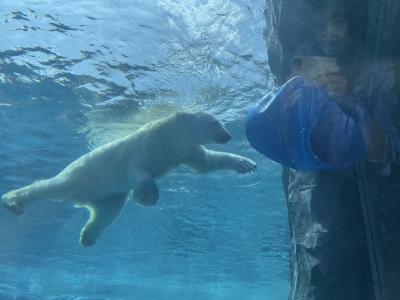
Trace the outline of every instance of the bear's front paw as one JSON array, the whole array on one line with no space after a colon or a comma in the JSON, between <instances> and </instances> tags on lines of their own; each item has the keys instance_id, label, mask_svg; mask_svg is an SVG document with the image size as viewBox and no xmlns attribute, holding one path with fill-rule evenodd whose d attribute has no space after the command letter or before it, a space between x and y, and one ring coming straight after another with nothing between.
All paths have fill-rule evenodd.
<instances>
[{"instance_id":1,"label":"bear's front paw","mask_svg":"<svg viewBox=\"0 0 400 300\"><path fill-rule=\"evenodd\" d=\"M88 247L93 246L96 242L96 238L91 236L87 234L82 234L80 237L80 244L84 247Z\"/></svg>"},{"instance_id":2,"label":"bear's front paw","mask_svg":"<svg viewBox=\"0 0 400 300\"><path fill-rule=\"evenodd\" d=\"M240 157L236 159L234 168L238 173L243 174L253 172L256 170L256 163L253 161L244 157Z\"/></svg>"}]
</instances>

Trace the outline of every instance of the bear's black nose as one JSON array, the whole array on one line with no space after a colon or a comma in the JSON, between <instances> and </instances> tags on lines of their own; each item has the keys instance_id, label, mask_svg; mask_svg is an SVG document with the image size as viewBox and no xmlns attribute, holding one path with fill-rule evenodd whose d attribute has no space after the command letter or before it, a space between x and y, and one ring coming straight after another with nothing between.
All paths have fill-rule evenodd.
<instances>
[{"instance_id":1,"label":"bear's black nose","mask_svg":"<svg viewBox=\"0 0 400 300\"><path fill-rule=\"evenodd\" d=\"M219 134L216 138L216 140L215 138L216 143L222 144L226 143L231 139L231 135L227 132L222 133L224 134Z\"/></svg>"}]
</instances>

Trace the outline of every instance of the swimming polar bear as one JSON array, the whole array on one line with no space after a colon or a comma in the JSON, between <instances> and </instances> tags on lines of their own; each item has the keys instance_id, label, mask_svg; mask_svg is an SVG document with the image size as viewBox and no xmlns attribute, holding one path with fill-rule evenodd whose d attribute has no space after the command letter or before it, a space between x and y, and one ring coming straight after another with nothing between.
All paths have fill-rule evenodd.
<instances>
[{"instance_id":1,"label":"swimming polar bear","mask_svg":"<svg viewBox=\"0 0 400 300\"><path fill-rule=\"evenodd\" d=\"M8 192L2 196L3 203L7 209L18 215L24 214L24 205L37 200L50 200L71 201L75 203L77 207L85 207L89 209L90 216L88 221L81 231L80 242L82 246L90 246L94 244L99 236L117 217L127 201L128 195L133 189L133 198L142 205L155 205L159 197L158 188L155 181L172 169L181 164L201 173L224 169L231 169L241 173L253 172L257 165L251 160L241 156L229 153L208 150L203 145L214 143L221 144L228 142L231 138L227 129L211 114L202 112L194 113L177 112L163 119L146 124L135 132L127 136L104 145L84 155L73 162L57 175L51 178L35 182L25 187Z\"/></svg>"}]
</instances>

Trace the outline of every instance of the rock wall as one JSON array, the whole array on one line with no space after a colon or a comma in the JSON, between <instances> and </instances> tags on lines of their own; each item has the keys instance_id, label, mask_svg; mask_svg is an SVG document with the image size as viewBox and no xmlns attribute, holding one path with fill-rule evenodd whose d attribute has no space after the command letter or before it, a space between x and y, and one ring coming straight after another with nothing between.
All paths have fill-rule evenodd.
<instances>
[{"instance_id":1,"label":"rock wall","mask_svg":"<svg viewBox=\"0 0 400 300\"><path fill-rule=\"evenodd\" d=\"M290 281L292 290L290 299L307 300L319 299L328 300L346 299L357 300L366 300L373 299L374 293L369 265L369 261L362 212L360 204L356 173L353 168L338 172L298 172L289 170L288 200L288 209L291 226L291 268Z\"/></svg>"},{"instance_id":2,"label":"rock wall","mask_svg":"<svg viewBox=\"0 0 400 300\"><path fill-rule=\"evenodd\" d=\"M290 280L291 286L290 299L303 300L336 300L340 299L359 300L381 299L396 300L400 298L400 169L394 166L390 176L383 176L378 165L364 162L358 166L338 172L300 172L292 170L284 170L284 183L287 199L291 244ZM316 0L266 0L266 26L265 33L270 67L278 84L283 82L289 71L289 63L297 45L307 38L312 26L310 22L313 12L308 5ZM359 44L363 56L373 60L384 57L400 62L400 1L394 0L352 0L355 22L365 17L367 22L358 24L361 38ZM397 91L400 91L400 63L398 67ZM400 112L399 105L392 108L397 110L397 123L400 124Z\"/></svg>"}]
</instances>

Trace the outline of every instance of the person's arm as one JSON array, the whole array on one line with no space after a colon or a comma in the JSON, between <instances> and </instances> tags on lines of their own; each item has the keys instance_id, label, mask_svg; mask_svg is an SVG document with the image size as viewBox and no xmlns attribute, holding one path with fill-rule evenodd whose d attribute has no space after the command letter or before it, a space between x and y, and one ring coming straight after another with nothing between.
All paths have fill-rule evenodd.
<instances>
[{"instance_id":1,"label":"person's arm","mask_svg":"<svg viewBox=\"0 0 400 300\"><path fill-rule=\"evenodd\" d=\"M347 82L345 78L337 74L328 74L328 78L326 87L329 95L339 106L343 112L352 118L360 129L362 135L367 147L366 160L382 162L385 158L387 139L386 134L376 116L370 115L365 105L361 103L360 99L346 92Z\"/></svg>"},{"instance_id":2,"label":"person's arm","mask_svg":"<svg viewBox=\"0 0 400 300\"><path fill-rule=\"evenodd\" d=\"M313 131L311 138L311 145L314 152L319 159L329 165L335 166L339 168L351 165L359 161L365 157L368 150L370 138L370 119L367 111L364 107L358 106L350 115L350 112L345 113L339 106L335 105L332 99L329 99L332 103L328 105L321 115L318 122Z\"/></svg>"}]
</instances>

